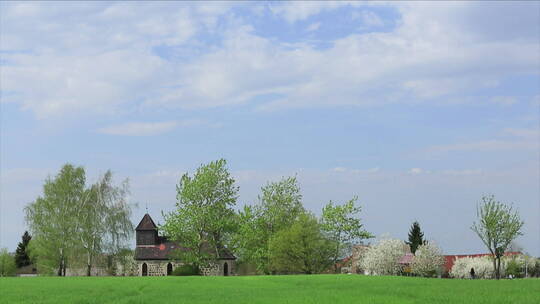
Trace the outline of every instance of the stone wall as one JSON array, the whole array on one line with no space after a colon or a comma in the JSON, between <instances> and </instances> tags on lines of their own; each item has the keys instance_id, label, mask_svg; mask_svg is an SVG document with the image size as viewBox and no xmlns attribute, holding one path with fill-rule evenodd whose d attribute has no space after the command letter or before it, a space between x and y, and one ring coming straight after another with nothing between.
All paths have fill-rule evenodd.
<instances>
[{"instance_id":1,"label":"stone wall","mask_svg":"<svg viewBox=\"0 0 540 304\"><path fill-rule=\"evenodd\" d=\"M137 261L138 276L142 276L143 270L143 264L146 263L147 267L147 276L167 276L167 265L172 262L173 270L184 263L179 262L175 262L159 260L147 260L145 261ZM227 269L228 275L235 275L235 260L221 260L207 267L200 267L201 275L206 276L224 276L225 264L227 264Z\"/></svg>"}]
</instances>

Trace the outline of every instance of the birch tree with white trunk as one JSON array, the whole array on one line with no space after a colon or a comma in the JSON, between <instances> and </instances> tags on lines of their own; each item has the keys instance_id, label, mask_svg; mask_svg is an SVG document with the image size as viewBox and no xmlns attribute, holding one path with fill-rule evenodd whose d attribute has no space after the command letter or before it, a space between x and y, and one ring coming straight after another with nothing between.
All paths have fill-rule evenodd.
<instances>
[{"instance_id":1,"label":"birch tree with white trunk","mask_svg":"<svg viewBox=\"0 0 540 304\"><path fill-rule=\"evenodd\" d=\"M80 243L86 256L86 272L87 276L91 276L91 270L94 264L95 257L102 252L107 252L111 254L115 254L125 246L125 241L129 240L132 235L134 227L130 219L131 215L131 208L127 201L127 196L129 193L129 185L127 179L119 186L114 186L112 180L112 172L109 170L93 185L86 192L84 198L81 202L80 214L78 222L79 227L78 232Z\"/></svg>"}]
</instances>

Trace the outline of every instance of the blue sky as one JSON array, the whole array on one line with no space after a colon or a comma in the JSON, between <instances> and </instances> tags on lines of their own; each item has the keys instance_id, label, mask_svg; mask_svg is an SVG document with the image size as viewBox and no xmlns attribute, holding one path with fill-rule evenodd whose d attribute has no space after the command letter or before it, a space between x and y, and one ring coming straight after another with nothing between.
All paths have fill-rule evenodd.
<instances>
[{"instance_id":1,"label":"blue sky","mask_svg":"<svg viewBox=\"0 0 540 304\"><path fill-rule=\"evenodd\" d=\"M139 204L133 220L138 221L147 208L159 222L161 210L170 211L175 205L175 185L181 174L213 159L226 158L240 188L239 206L256 202L260 187L268 181L296 174L302 187L305 207L317 213L328 200L343 202L358 194L366 228L378 236L386 234L404 239L412 221L419 220L428 238L436 241L447 254L486 251L470 229L477 205L483 194L493 194L502 201L513 203L525 221L524 234L517 243L532 254L540 255L540 15L540 4L534 2L444 3L414 2L219 2L199 3L177 2L98 2L56 3L18 2L0 3L1 176L0 246L14 250L25 228L23 208L40 194L43 180L68 162L86 167L90 182L111 168L117 180L131 179L131 201Z\"/></svg>"}]
</instances>

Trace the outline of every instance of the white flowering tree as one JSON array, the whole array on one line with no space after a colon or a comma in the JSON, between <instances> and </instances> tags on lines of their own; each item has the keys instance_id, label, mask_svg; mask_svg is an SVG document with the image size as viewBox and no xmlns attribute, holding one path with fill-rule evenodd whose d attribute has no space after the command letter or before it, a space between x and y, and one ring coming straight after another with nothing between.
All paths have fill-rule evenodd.
<instances>
[{"instance_id":1,"label":"white flowering tree","mask_svg":"<svg viewBox=\"0 0 540 304\"><path fill-rule=\"evenodd\" d=\"M411 264L411 270L414 274L426 277L432 277L441 272L442 267L444 264L444 258L441 249L433 242L431 241L419 246L416 251L415 256Z\"/></svg>"},{"instance_id":2,"label":"white flowering tree","mask_svg":"<svg viewBox=\"0 0 540 304\"><path fill-rule=\"evenodd\" d=\"M395 239L382 239L378 243L367 250L361 263L361 267L369 274L376 275L396 275L400 273L402 269L401 265L399 264L399 260L406 254L406 245L403 241Z\"/></svg>"},{"instance_id":3,"label":"white flowering tree","mask_svg":"<svg viewBox=\"0 0 540 304\"><path fill-rule=\"evenodd\" d=\"M486 279L490 279L494 277L494 269L492 265L492 258L488 256L483 257L470 257L460 258L455 261L453 266L450 272L450 276L454 278L459 278L466 279L471 278L470 271L473 267L475 274L475 278ZM503 276L505 267L501 267L502 272Z\"/></svg>"}]
</instances>

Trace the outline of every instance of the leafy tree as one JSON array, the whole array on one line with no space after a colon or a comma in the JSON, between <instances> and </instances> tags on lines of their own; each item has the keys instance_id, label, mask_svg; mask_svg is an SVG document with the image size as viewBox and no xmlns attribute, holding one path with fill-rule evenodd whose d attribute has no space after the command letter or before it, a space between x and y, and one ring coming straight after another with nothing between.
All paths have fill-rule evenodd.
<instances>
[{"instance_id":1,"label":"leafy tree","mask_svg":"<svg viewBox=\"0 0 540 304\"><path fill-rule=\"evenodd\" d=\"M411 269L414 274L426 277L432 277L441 272L443 266L445 261L441 250L435 243L431 242L421 245L417 248L416 253L411 265Z\"/></svg>"},{"instance_id":2,"label":"leafy tree","mask_svg":"<svg viewBox=\"0 0 540 304\"><path fill-rule=\"evenodd\" d=\"M17 267L20 268L31 264L31 261L29 256L27 252L28 248L28 245L31 239L31 237L28 232L26 230L22 237L22 241L18 243L18 244L15 255L15 259Z\"/></svg>"},{"instance_id":3,"label":"leafy tree","mask_svg":"<svg viewBox=\"0 0 540 304\"><path fill-rule=\"evenodd\" d=\"M33 235L32 245L35 251L33 254L39 256L38 267L45 268L55 267L59 276L65 275L65 271L69 254L76 247L77 237L77 224L80 214L83 200L89 198L84 194L86 193L85 186L86 177L84 168L66 164L54 178L47 178L43 190L43 196L39 197L25 208L26 220Z\"/></svg>"},{"instance_id":4,"label":"leafy tree","mask_svg":"<svg viewBox=\"0 0 540 304\"><path fill-rule=\"evenodd\" d=\"M510 206L495 200L494 196L484 196L481 203L477 208L477 212L478 222L474 222L471 228L479 237L493 256L493 267L496 279L500 279L500 273L501 259L512 241L522 234L521 229L524 223L520 218L518 213Z\"/></svg>"},{"instance_id":5,"label":"leafy tree","mask_svg":"<svg viewBox=\"0 0 540 304\"><path fill-rule=\"evenodd\" d=\"M8 252L6 248L2 248L0 251L0 277L12 276L15 274L16 268L15 260L13 256L9 253Z\"/></svg>"},{"instance_id":6,"label":"leafy tree","mask_svg":"<svg viewBox=\"0 0 540 304\"><path fill-rule=\"evenodd\" d=\"M255 264L258 272L267 274L271 273L269 258L269 242L274 235L285 228L289 228L304 211L301 201L302 197L297 181L296 177L287 177L275 182L270 182L261 189L261 193L258 204L253 206L245 206L243 210L239 212L238 219L239 225L235 240L237 250L242 260Z\"/></svg>"},{"instance_id":7,"label":"leafy tree","mask_svg":"<svg viewBox=\"0 0 540 304\"><path fill-rule=\"evenodd\" d=\"M219 257L219 251L228 245L230 234L235 230L236 218L235 213L232 208L236 203L238 192L238 188L226 167L226 162L223 158L200 166L192 177L186 173L181 178L177 188L177 197L176 210L164 215L165 223L162 228L165 234L172 239L181 243L190 250L178 252L181 259L194 266L205 265Z\"/></svg>"},{"instance_id":8,"label":"leafy tree","mask_svg":"<svg viewBox=\"0 0 540 304\"><path fill-rule=\"evenodd\" d=\"M112 182L112 172L109 170L100 178L98 182L85 191L88 198L84 200L81 206L80 215L77 222L78 228L77 233L79 237L79 241L86 258L87 276L90 276L95 257L100 253L104 251L114 254L124 247L125 243L132 235L134 227L130 219L131 215L131 207L127 202L127 198L129 185L127 180L123 182L121 186L114 186Z\"/></svg>"},{"instance_id":9,"label":"leafy tree","mask_svg":"<svg viewBox=\"0 0 540 304\"><path fill-rule=\"evenodd\" d=\"M415 254L418 247L424 244L424 239L423 241L424 234L421 230L420 225L416 220L412 225L409 232L408 237L408 242L406 242L410 247L412 253Z\"/></svg>"},{"instance_id":10,"label":"leafy tree","mask_svg":"<svg viewBox=\"0 0 540 304\"><path fill-rule=\"evenodd\" d=\"M274 271L280 273L301 273L310 274L319 273L328 268L332 262L333 246L332 242L325 237L317 220L312 214L307 213L303 213L289 228L283 229L276 233L271 239L269 243L270 268Z\"/></svg>"},{"instance_id":11,"label":"leafy tree","mask_svg":"<svg viewBox=\"0 0 540 304\"><path fill-rule=\"evenodd\" d=\"M358 197L354 197L343 205L334 205L331 200L323 209L322 214L322 227L334 244L333 247L333 255L332 260L334 265L334 269L337 273L337 262L340 257L343 256L343 250L346 248L350 248L350 242L354 240L360 240L374 237L370 233L364 230L359 218L356 217L360 212L362 208L355 206Z\"/></svg>"}]
</instances>

